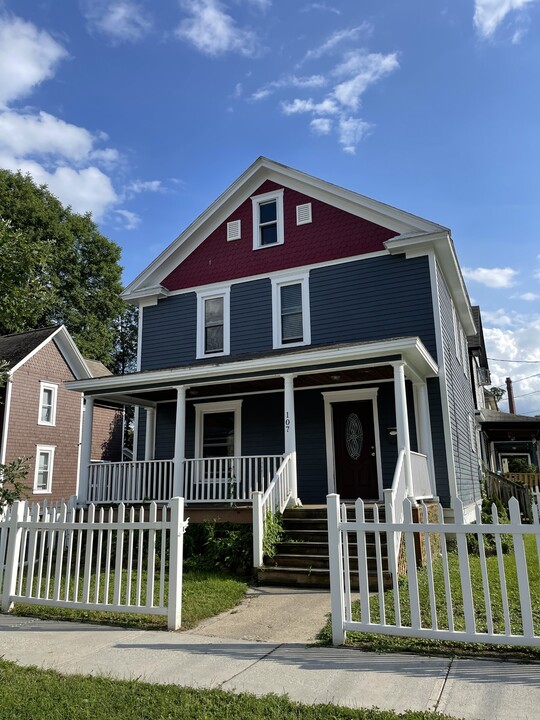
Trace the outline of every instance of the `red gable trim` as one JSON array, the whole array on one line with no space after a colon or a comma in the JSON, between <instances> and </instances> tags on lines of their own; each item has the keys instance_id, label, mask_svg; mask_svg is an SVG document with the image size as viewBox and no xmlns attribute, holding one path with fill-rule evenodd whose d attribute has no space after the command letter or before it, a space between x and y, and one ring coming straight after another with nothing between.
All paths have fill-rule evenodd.
<instances>
[{"instance_id":1,"label":"red gable trim","mask_svg":"<svg viewBox=\"0 0 540 720\"><path fill-rule=\"evenodd\" d=\"M384 250L384 241L396 236L396 232L375 224L291 189L284 187L284 229L285 241L282 245L253 250L252 212L252 202L249 197L177 267L160 283L167 289L171 291L257 275ZM312 202L312 223L296 226L296 205ZM241 219L241 239L227 242L227 222ZM266 180L253 195L274 191L282 187L271 181Z\"/></svg>"}]
</instances>

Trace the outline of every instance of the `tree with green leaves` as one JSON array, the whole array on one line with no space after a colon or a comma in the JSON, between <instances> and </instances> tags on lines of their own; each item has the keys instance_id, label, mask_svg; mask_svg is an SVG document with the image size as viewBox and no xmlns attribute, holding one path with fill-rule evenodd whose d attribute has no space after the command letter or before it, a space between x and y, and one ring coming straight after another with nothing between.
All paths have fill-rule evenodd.
<instances>
[{"instance_id":1,"label":"tree with green leaves","mask_svg":"<svg viewBox=\"0 0 540 720\"><path fill-rule=\"evenodd\" d=\"M64 206L45 186L37 186L29 176L0 169L0 295L2 302L0 313L0 334L14 333L55 324L65 324L84 356L99 360L113 370L117 361L117 352L123 341L119 339L119 327L129 321L131 310L125 319L126 305L120 297L121 287L120 247L101 234L90 214L81 215ZM129 349L124 348L121 352L129 354Z\"/></svg>"}]
</instances>

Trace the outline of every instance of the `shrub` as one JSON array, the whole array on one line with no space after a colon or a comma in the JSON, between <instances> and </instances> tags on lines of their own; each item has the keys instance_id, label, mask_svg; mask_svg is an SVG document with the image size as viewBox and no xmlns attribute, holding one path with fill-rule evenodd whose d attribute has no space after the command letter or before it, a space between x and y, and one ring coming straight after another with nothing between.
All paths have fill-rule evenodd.
<instances>
[{"instance_id":1,"label":"shrub","mask_svg":"<svg viewBox=\"0 0 540 720\"><path fill-rule=\"evenodd\" d=\"M217 523L208 521L198 524L189 524L184 537L184 563L186 570L223 570L239 574L246 574L250 572L252 567L252 531L250 526L231 523Z\"/></svg>"}]
</instances>

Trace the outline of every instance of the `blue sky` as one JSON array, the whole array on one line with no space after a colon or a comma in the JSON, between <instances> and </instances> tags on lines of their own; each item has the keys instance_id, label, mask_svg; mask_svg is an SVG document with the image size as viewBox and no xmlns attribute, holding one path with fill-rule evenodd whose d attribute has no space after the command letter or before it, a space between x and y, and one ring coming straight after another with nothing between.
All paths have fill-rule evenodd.
<instances>
[{"instance_id":1,"label":"blue sky","mask_svg":"<svg viewBox=\"0 0 540 720\"><path fill-rule=\"evenodd\" d=\"M508 374L515 380L518 412L540 415L540 361L540 320L540 132L540 2L536 0L318 0L0 0L0 166L27 171L77 211L92 211L103 233L122 245L126 284L137 274L258 157L262 155L450 227L472 300L482 307L489 356L505 361L491 361L494 383L501 385Z\"/></svg>"}]
</instances>

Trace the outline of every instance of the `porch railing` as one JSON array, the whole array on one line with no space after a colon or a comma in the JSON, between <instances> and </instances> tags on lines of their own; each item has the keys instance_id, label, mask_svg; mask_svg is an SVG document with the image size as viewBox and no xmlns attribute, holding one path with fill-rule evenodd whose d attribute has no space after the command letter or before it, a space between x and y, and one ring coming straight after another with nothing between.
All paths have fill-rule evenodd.
<instances>
[{"instance_id":1,"label":"porch railing","mask_svg":"<svg viewBox=\"0 0 540 720\"><path fill-rule=\"evenodd\" d=\"M184 460L184 499L190 503L207 503L212 502L233 504L239 502L250 503L253 492L267 490L283 459L282 455L266 456L249 456L189 459ZM96 504L121 503L168 502L173 495L174 460L151 460L145 461L92 463L89 467L89 477L87 502Z\"/></svg>"},{"instance_id":2,"label":"porch railing","mask_svg":"<svg viewBox=\"0 0 540 720\"><path fill-rule=\"evenodd\" d=\"M204 503L213 502L226 503L251 502L252 494L257 491L266 492L283 459L282 455L271 456L247 456L188 459L184 460L184 495L187 502L192 503Z\"/></svg>"},{"instance_id":3,"label":"porch railing","mask_svg":"<svg viewBox=\"0 0 540 720\"><path fill-rule=\"evenodd\" d=\"M513 482L521 483L526 486L530 487L532 489L540 485L540 473L505 473L504 477Z\"/></svg>"},{"instance_id":4,"label":"porch railing","mask_svg":"<svg viewBox=\"0 0 540 720\"><path fill-rule=\"evenodd\" d=\"M428 464L426 455L412 451L410 453L413 490L414 497L416 500L432 498L433 494L430 481Z\"/></svg>"},{"instance_id":5,"label":"porch railing","mask_svg":"<svg viewBox=\"0 0 540 720\"><path fill-rule=\"evenodd\" d=\"M268 517L284 511L292 495L293 481L293 474L295 470L294 455L290 453L284 457L265 493L258 491L253 493L253 545L254 567L260 567L263 563L263 549L265 532Z\"/></svg>"},{"instance_id":6,"label":"porch railing","mask_svg":"<svg viewBox=\"0 0 540 720\"><path fill-rule=\"evenodd\" d=\"M149 501L168 502L173 496L173 482L174 460L153 460L150 461L114 462L92 463L89 467L88 502L96 504L115 503L141 503Z\"/></svg>"}]
</instances>

